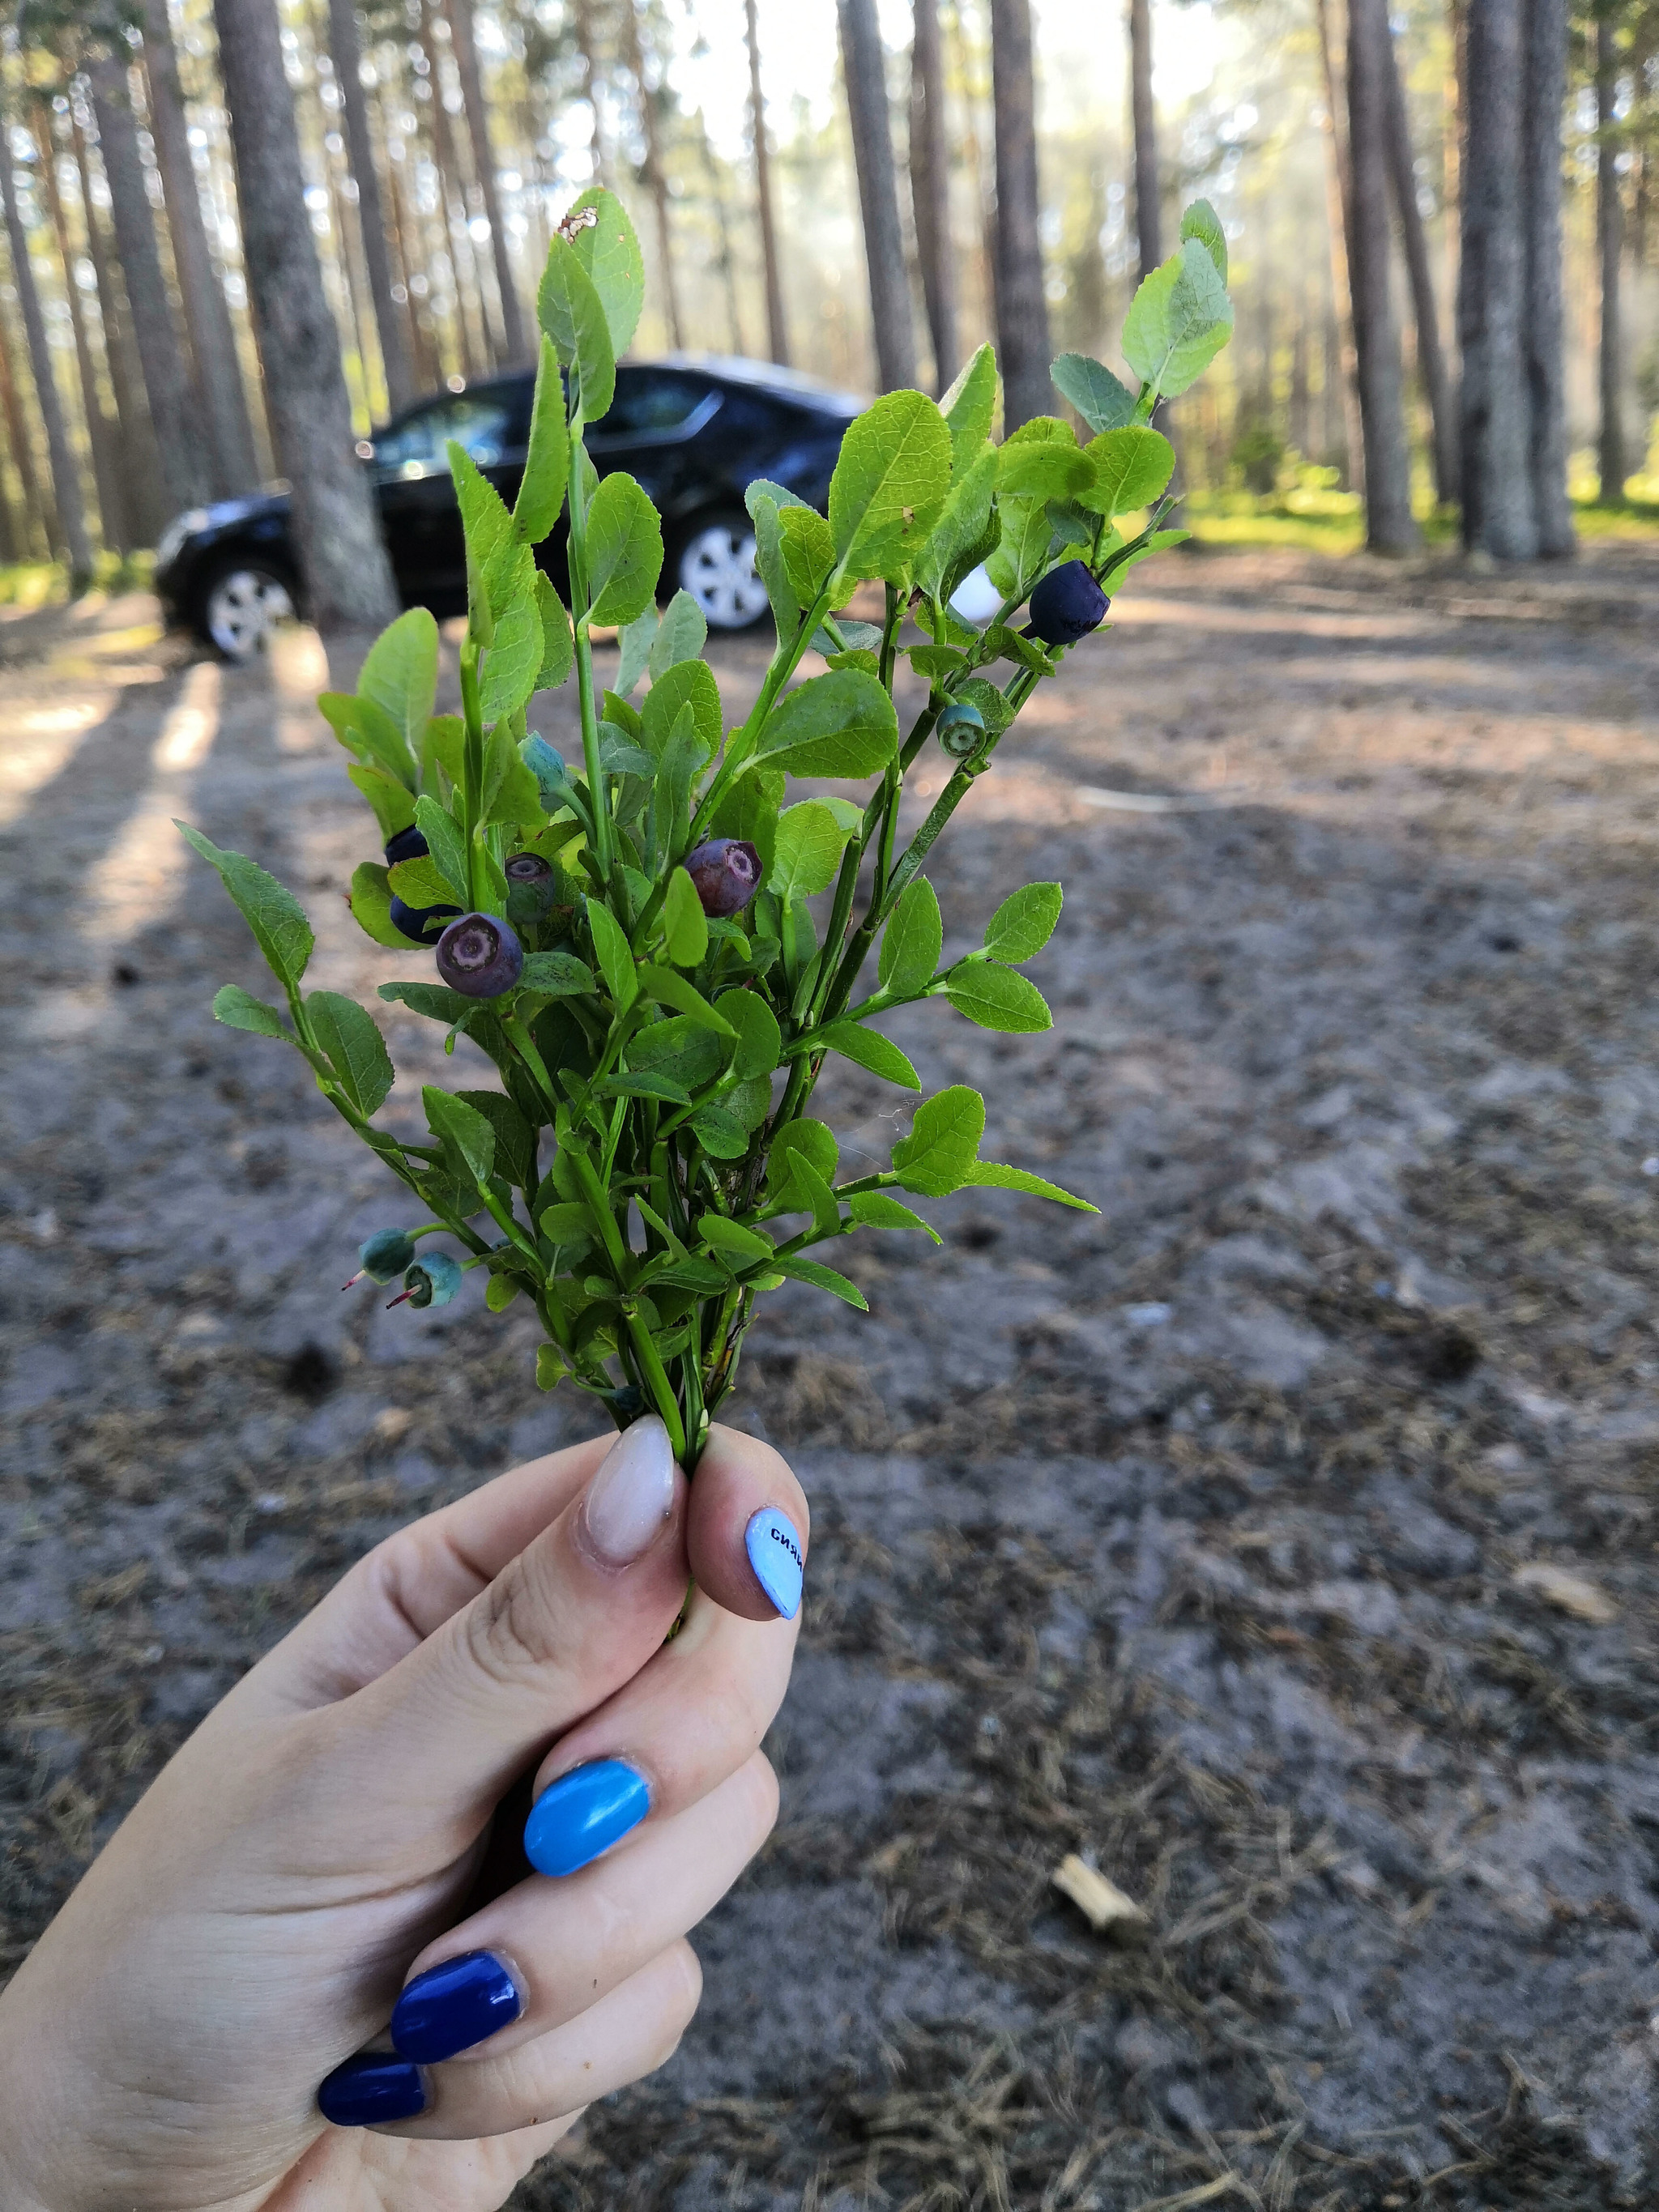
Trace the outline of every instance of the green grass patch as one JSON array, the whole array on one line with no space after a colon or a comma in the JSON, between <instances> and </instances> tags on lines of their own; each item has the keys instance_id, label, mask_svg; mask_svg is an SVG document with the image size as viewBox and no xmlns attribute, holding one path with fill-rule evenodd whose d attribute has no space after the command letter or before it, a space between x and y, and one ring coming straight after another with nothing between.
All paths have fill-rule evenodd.
<instances>
[{"instance_id":1,"label":"green grass patch","mask_svg":"<svg viewBox=\"0 0 1659 2212\"><path fill-rule=\"evenodd\" d=\"M35 562L0 566L0 605L29 609L66 601L70 595L68 571L59 563ZM110 593L149 587L154 567L154 555L146 549L126 556L104 550L95 556L92 588Z\"/></svg>"}]
</instances>

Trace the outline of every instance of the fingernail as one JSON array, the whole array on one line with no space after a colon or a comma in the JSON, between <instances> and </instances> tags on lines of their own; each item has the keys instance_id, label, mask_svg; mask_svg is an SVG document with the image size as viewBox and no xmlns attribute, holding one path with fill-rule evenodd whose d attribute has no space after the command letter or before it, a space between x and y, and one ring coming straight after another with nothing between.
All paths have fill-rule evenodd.
<instances>
[{"instance_id":1,"label":"fingernail","mask_svg":"<svg viewBox=\"0 0 1659 2212\"><path fill-rule=\"evenodd\" d=\"M447 1960L418 1975L403 1989L391 2018L391 2039L403 2058L429 2063L438 2063L493 2035L521 2016L525 1999L511 1973L492 1953L477 1950Z\"/></svg>"},{"instance_id":2,"label":"fingernail","mask_svg":"<svg viewBox=\"0 0 1659 2212\"><path fill-rule=\"evenodd\" d=\"M569 1875L586 1865L643 1820L649 1808L649 1788L642 1774L622 1760L605 1759L580 1765L556 1781L538 1799L526 1822L524 1842L526 1855L538 1871L549 1876Z\"/></svg>"},{"instance_id":3,"label":"fingernail","mask_svg":"<svg viewBox=\"0 0 1659 2212\"><path fill-rule=\"evenodd\" d=\"M673 1510L675 1466L668 1433L660 1418L652 1414L635 1421L617 1439L592 1480L584 1504L586 1534L594 1549L607 1564L623 1567L646 1552Z\"/></svg>"},{"instance_id":4,"label":"fingernail","mask_svg":"<svg viewBox=\"0 0 1659 2212\"><path fill-rule=\"evenodd\" d=\"M368 2127L411 2118L422 2112L428 2101L420 2068L406 2058L385 2053L366 2053L354 2056L331 2072L319 2086L316 2102L325 2118L341 2127Z\"/></svg>"},{"instance_id":5,"label":"fingernail","mask_svg":"<svg viewBox=\"0 0 1659 2212\"><path fill-rule=\"evenodd\" d=\"M804 1556L799 1537L792 1522L778 1510L768 1507L756 1513L747 1523L744 1541L750 1565L766 1595L783 1619L793 1619L799 1609L803 1589Z\"/></svg>"}]
</instances>

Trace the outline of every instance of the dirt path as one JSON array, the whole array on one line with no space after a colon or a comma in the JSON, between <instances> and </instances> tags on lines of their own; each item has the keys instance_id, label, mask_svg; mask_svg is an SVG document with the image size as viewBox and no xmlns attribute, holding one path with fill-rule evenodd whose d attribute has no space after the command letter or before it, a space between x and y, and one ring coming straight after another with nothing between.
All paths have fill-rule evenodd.
<instances>
[{"instance_id":1,"label":"dirt path","mask_svg":"<svg viewBox=\"0 0 1659 2212\"><path fill-rule=\"evenodd\" d=\"M786 1810L769 1853L703 1932L704 2013L659 2081L595 2113L525 2207L1139 2207L1152 2201L1338 2208L1645 2205L1659 2188L1658 1354L1650 1314L1658 1262L1659 562L1620 549L1540 580L1236 556L1165 564L1033 710L1010 761L981 785L935 872L951 934L966 946L1007 887L1056 874L1068 885L1060 934L1032 970L1056 1008L1052 1035L994 1040L930 1006L893 1027L927 1083L978 1081L991 1102L987 1146L1096 1198L1099 1221L987 1193L935 1207L946 1248L850 1247L872 1322L790 1287L753 1334L738 1417L790 1449L817 1509L806 1646L775 1744ZM140 599L0 623L5 867L4 1468L0 1484L0 1966L14 1963L169 1745L351 1557L398 1521L590 1425L583 1402L537 1395L517 1316L392 1314L338 1293L356 1240L399 1213L396 1194L276 1048L211 1024L213 986L258 981L241 927L168 826L182 812L292 882L319 923L316 982L368 997L388 970L335 896L373 836L309 699L325 672L304 635L253 673L185 662ZM1109 1949L1048 1887L1067 1851L1083 1850L1151 1910L1152 1942ZM885 1147L897 1095L843 1069L825 1095L847 1154ZM434 1033L395 1014L388 1030L409 1113ZM758 647L716 654L729 706L758 678Z\"/></svg>"}]
</instances>

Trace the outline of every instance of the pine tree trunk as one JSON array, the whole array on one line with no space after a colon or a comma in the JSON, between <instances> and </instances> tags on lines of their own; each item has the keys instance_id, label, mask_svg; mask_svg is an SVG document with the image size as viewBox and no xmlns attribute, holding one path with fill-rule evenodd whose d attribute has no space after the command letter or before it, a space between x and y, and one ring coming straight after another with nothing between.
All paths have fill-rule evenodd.
<instances>
[{"instance_id":1,"label":"pine tree trunk","mask_svg":"<svg viewBox=\"0 0 1659 2212\"><path fill-rule=\"evenodd\" d=\"M478 314L471 314L467 278L473 274L472 243L467 226L465 173L459 160L450 112L445 102L439 43L433 31L433 14L440 0L418 0L422 10L418 37L428 64L428 100L425 103L431 131L433 160L438 183L439 222L443 249L453 271L457 329L464 374L469 380L490 373L488 322L481 291L473 284Z\"/></svg>"},{"instance_id":2,"label":"pine tree trunk","mask_svg":"<svg viewBox=\"0 0 1659 2212\"><path fill-rule=\"evenodd\" d=\"M0 410L3 411L9 454L17 471L23 505L22 525L19 538L19 557L29 559L42 552L50 558L56 524L37 471L33 450L13 366L13 345L3 307L0 305Z\"/></svg>"},{"instance_id":3,"label":"pine tree trunk","mask_svg":"<svg viewBox=\"0 0 1659 2212\"><path fill-rule=\"evenodd\" d=\"M1349 489L1363 493L1364 486L1364 440L1358 392L1358 365L1352 313L1351 261L1353 223L1351 171L1330 17L1331 0L1316 0L1316 17L1320 45L1325 99L1327 228L1338 348L1334 364L1328 355L1328 373L1334 365L1340 397Z\"/></svg>"},{"instance_id":4,"label":"pine tree trunk","mask_svg":"<svg viewBox=\"0 0 1659 2212\"><path fill-rule=\"evenodd\" d=\"M1449 505L1457 499L1456 430L1454 403L1439 330L1439 315L1425 233L1417 197L1415 169L1407 112L1391 26L1386 26L1387 38L1382 51L1388 158L1413 303L1419 372L1431 422L1433 465L1437 501Z\"/></svg>"},{"instance_id":5,"label":"pine tree trunk","mask_svg":"<svg viewBox=\"0 0 1659 2212\"><path fill-rule=\"evenodd\" d=\"M108 237L93 194L90 149L79 107L72 101L70 113L88 253L96 276L104 353L118 430L123 514L135 545L152 545L169 517L135 341L121 284L118 258Z\"/></svg>"},{"instance_id":6,"label":"pine tree trunk","mask_svg":"<svg viewBox=\"0 0 1659 2212\"><path fill-rule=\"evenodd\" d=\"M599 88L601 77L597 34L591 0L571 0L569 20L583 67L584 89L592 118L591 147L593 182L604 181L610 166L604 141Z\"/></svg>"},{"instance_id":7,"label":"pine tree trunk","mask_svg":"<svg viewBox=\"0 0 1659 2212\"><path fill-rule=\"evenodd\" d=\"M1052 409L1051 351L1042 248L1030 0L991 0L992 69L996 165L996 295L999 348L1003 378L1005 423L1009 431Z\"/></svg>"},{"instance_id":8,"label":"pine tree trunk","mask_svg":"<svg viewBox=\"0 0 1659 2212\"><path fill-rule=\"evenodd\" d=\"M1135 216L1139 276L1143 279L1161 262L1161 219L1155 111L1152 89L1152 44L1150 0L1129 0L1128 21L1130 48Z\"/></svg>"},{"instance_id":9,"label":"pine tree trunk","mask_svg":"<svg viewBox=\"0 0 1659 2212\"><path fill-rule=\"evenodd\" d=\"M1576 532L1567 489L1568 447L1564 356L1565 310L1562 231L1563 138L1568 28L1566 0L1531 0L1526 16L1525 77L1521 169L1525 184L1526 368L1531 415L1528 454L1540 558L1567 558L1576 551Z\"/></svg>"},{"instance_id":10,"label":"pine tree trunk","mask_svg":"<svg viewBox=\"0 0 1659 2212\"><path fill-rule=\"evenodd\" d=\"M126 65L114 55L99 55L88 66L112 207L112 216L155 441L163 488L175 514L213 498L212 472L195 393L165 280L138 144Z\"/></svg>"},{"instance_id":11,"label":"pine tree trunk","mask_svg":"<svg viewBox=\"0 0 1659 2212\"><path fill-rule=\"evenodd\" d=\"M1614 23L1603 16L1595 28L1595 91L1598 133L1596 195L1597 252L1600 277L1599 381L1600 412L1598 456L1601 499L1607 503L1622 503L1628 466L1622 414L1620 286L1623 213L1617 167L1616 107L1618 70Z\"/></svg>"},{"instance_id":12,"label":"pine tree trunk","mask_svg":"<svg viewBox=\"0 0 1659 2212\"><path fill-rule=\"evenodd\" d=\"M189 142L185 102L169 23L167 0L145 0L143 24L150 121L162 179L176 271L192 350L216 489L222 497L246 491L258 483L259 474L228 303L211 257Z\"/></svg>"},{"instance_id":13,"label":"pine tree trunk","mask_svg":"<svg viewBox=\"0 0 1659 2212\"><path fill-rule=\"evenodd\" d=\"M1350 0L1347 64L1349 140L1353 210L1351 273L1365 465L1367 544L1373 551L1394 554L1415 550L1421 538L1411 507L1411 462L1403 412L1400 343L1390 292L1386 102L1389 27L1386 0Z\"/></svg>"},{"instance_id":14,"label":"pine tree trunk","mask_svg":"<svg viewBox=\"0 0 1659 2212\"><path fill-rule=\"evenodd\" d=\"M362 82L362 58L354 0L329 0L329 43L343 103L348 155L357 194L358 222L390 411L395 414L411 403L416 393L401 310L394 295L394 279L379 172L375 162L366 90Z\"/></svg>"},{"instance_id":15,"label":"pine tree trunk","mask_svg":"<svg viewBox=\"0 0 1659 2212\"><path fill-rule=\"evenodd\" d=\"M954 378L958 364L955 265L950 214L950 175L945 112L945 76L936 0L915 0L910 114L910 177L915 231L933 356L936 390L942 392Z\"/></svg>"},{"instance_id":16,"label":"pine tree trunk","mask_svg":"<svg viewBox=\"0 0 1659 2212\"><path fill-rule=\"evenodd\" d=\"M48 112L37 107L32 120L33 132L40 156L41 178L63 269L99 511L100 535L105 546L127 554L136 544L129 530L116 445L117 431L104 412L80 289L75 276L76 256L70 239L57 168L58 152Z\"/></svg>"},{"instance_id":17,"label":"pine tree trunk","mask_svg":"<svg viewBox=\"0 0 1659 2212\"><path fill-rule=\"evenodd\" d=\"M622 0L621 17L624 57L635 83L637 105L647 154L641 178L652 195L658 240L658 258L665 319L672 348L678 351L684 346L670 215L670 195L662 159L657 106L646 82L643 50L639 21L640 0Z\"/></svg>"},{"instance_id":18,"label":"pine tree trunk","mask_svg":"<svg viewBox=\"0 0 1659 2212\"><path fill-rule=\"evenodd\" d=\"M781 284L770 179L770 160L762 87L756 0L745 0L745 31L750 74L752 145L755 167L758 222L762 244L770 358L779 365L789 365L790 355Z\"/></svg>"},{"instance_id":19,"label":"pine tree trunk","mask_svg":"<svg viewBox=\"0 0 1659 2212\"><path fill-rule=\"evenodd\" d=\"M495 165L489 138L489 122L477 59L471 0L446 0L446 8L473 157L473 167L486 220L489 225L493 261L501 310L504 359L508 365L522 366L529 360L529 345L510 252L510 240L502 216Z\"/></svg>"},{"instance_id":20,"label":"pine tree trunk","mask_svg":"<svg viewBox=\"0 0 1659 2212\"><path fill-rule=\"evenodd\" d=\"M350 405L341 363L338 329L328 306L305 201L305 185L291 95L285 75L276 0L215 0L215 16L234 152L249 281L254 302L273 436L291 489L292 519L307 615L320 630L382 625L396 612L397 602L368 477L356 457Z\"/></svg>"},{"instance_id":21,"label":"pine tree trunk","mask_svg":"<svg viewBox=\"0 0 1659 2212\"><path fill-rule=\"evenodd\" d=\"M77 465L70 446L61 396L56 383L47 335L16 194L15 176L9 141L9 118L0 117L0 196L11 252L13 282L21 308L38 405L46 434L60 541L58 547L69 569L72 592L78 594L90 582L94 563Z\"/></svg>"},{"instance_id":22,"label":"pine tree trunk","mask_svg":"<svg viewBox=\"0 0 1659 2212\"><path fill-rule=\"evenodd\" d=\"M899 207L884 58L874 0L837 0L842 60L863 226L878 384L884 392L915 385L916 354L910 292Z\"/></svg>"}]
</instances>

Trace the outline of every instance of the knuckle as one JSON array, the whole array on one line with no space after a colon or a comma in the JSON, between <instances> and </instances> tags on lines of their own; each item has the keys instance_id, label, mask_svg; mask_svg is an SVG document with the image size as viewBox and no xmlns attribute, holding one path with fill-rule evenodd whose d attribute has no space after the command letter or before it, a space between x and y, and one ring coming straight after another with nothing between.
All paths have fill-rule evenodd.
<instances>
[{"instance_id":1,"label":"knuckle","mask_svg":"<svg viewBox=\"0 0 1659 2212\"><path fill-rule=\"evenodd\" d=\"M555 1663L559 1656L556 1615L529 1556L523 1554L511 1561L462 1614L462 1641L466 1656L486 1677L499 1683L516 1682Z\"/></svg>"},{"instance_id":2,"label":"knuckle","mask_svg":"<svg viewBox=\"0 0 1659 2212\"><path fill-rule=\"evenodd\" d=\"M757 1849L775 1826L780 1808L780 1791L777 1776L765 1753L757 1751L733 1776L733 1784L738 1795L741 1816L747 1832L753 1837L753 1848Z\"/></svg>"}]
</instances>

